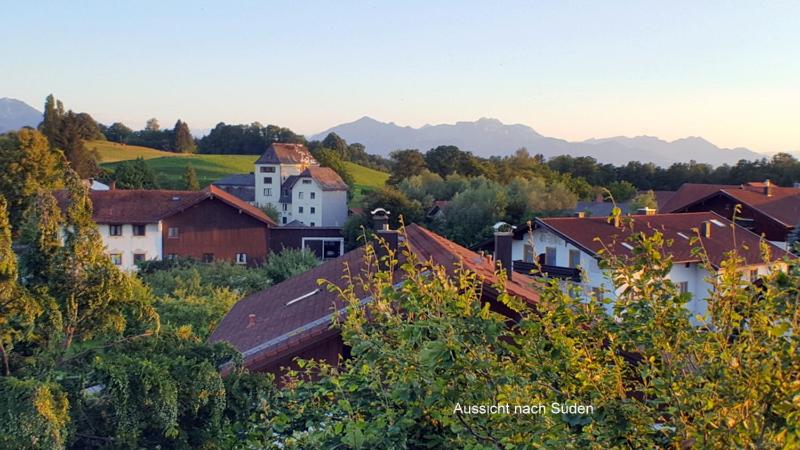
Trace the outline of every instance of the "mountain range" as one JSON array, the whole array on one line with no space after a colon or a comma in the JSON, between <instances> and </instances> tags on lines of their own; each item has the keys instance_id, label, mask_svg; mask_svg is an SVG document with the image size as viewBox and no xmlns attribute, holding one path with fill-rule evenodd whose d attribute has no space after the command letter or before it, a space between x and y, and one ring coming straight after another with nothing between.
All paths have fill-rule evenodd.
<instances>
[{"instance_id":1,"label":"mountain range","mask_svg":"<svg viewBox=\"0 0 800 450\"><path fill-rule=\"evenodd\" d=\"M530 127L522 124L505 124L496 119L484 118L471 122L458 122L454 124L427 125L417 128L378 121L367 116L358 120L335 126L309 138L313 140L321 140L332 131L349 142L358 142L366 146L367 152L386 156L394 149L415 148L424 151L439 145L455 145L476 155L485 157L509 155L523 146L532 154L542 153L546 158L559 155L590 156L603 163L622 164L635 160L666 166L675 162L687 162L691 160L716 165L727 163L732 164L741 159L757 159L766 156L745 148L720 148L700 137L689 137L669 142L652 136L626 137L622 136L573 142L540 134Z\"/></svg>"},{"instance_id":2,"label":"mountain range","mask_svg":"<svg viewBox=\"0 0 800 450\"><path fill-rule=\"evenodd\" d=\"M4 133L8 131L16 130L26 126L35 127L41 122L43 117L41 112L19 100L4 97L0 99L0 133Z\"/></svg>"}]
</instances>

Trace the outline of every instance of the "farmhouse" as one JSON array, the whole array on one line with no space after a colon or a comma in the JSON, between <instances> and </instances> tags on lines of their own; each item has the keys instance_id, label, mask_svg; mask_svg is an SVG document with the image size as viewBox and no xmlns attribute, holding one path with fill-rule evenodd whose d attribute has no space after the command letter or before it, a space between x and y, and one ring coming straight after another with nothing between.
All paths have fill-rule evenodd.
<instances>
[{"instance_id":1,"label":"farmhouse","mask_svg":"<svg viewBox=\"0 0 800 450\"><path fill-rule=\"evenodd\" d=\"M742 185L714 185L685 183L666 203L660 212L666 213L712 211L764 237L773 243L785 249L789 234L800 222L800 188L779 187L767 180L763 182L752 182ZM741 210L734 215L736 205L741 205Z\"/></svg>"},{"instance_id":2,"label":"farmhouse","mask_svg":"<svg viewBox=\"0 0 800 450\"><path fill-rule=\"evenodd\" d=\"M122 269L135 271L136 263L148 260L160 260L164 258L187 257L205 261L226 260L242 264L257 264L264 261L269 249L270 225L275 225L274 221L259 209L216 187L210 186L200 191L140 190L122 190L90 191L90 196L93 203L93 218L98 225L103 242L112 261ZM66 196L58 192L59 203L65 208Z\"/></svg>"},{"instance_id":3,"label":"farmhouse","mask_svg":"<svg viewBox=\"0 0 800 450\"><path fill-rule=\"evenodd\" d=\"M520 271L540 270L545 273L567 279L582 286L585 295L597 295L602 291L607 298L613 298L616 294L608 273L598 264L604 253L625 258L632 255L633 246L629 241L634 234L642 232L649 236L658 231L672 244L661 250L673 259L673 265L669 277L682 291L692 294L692 300L686 307L696 314L704 314L707 308L706 299L712 286L706 279L715 276L728 252L735 249L744 261L740 268L743 277L753 281L772 270L774 262L790 255L777 246L767 243L771 256L770 261L764 261L760 251L761 238L749 230L713 212L677 213L624 216L615 221L605 217L587 218L541 218L534 221L531 228L519 227L514 233L513 251L514 269ZM710 273L706 268L700 256L693 249L703 246L713 269Z\"/></svg>"},{"instance_id":4,"label":"farmhouse","mask_svg":"<svg viewBox=\"0 0 800 450\"><path fill-rule=\"evenodd\" d=\"M336 364L340 355L347 357L350 351L343 343L339 330L331 327L331 320L336 315L345 313L345 305L337 295L316 282L322 278L341 287L345 287L346 281L343 277L348 268L353 274L366 269L365 248L360 247L297 276L240 300L223 319L210 337L210 342L227 341L242 354L244 365L251 370L281 373L281 367L290 367L295 357L319 359ZM484 301L489 302L493 310L510 317L515 315L509 308L497 301L497 292L493 285L497 280L495 263L491 259L473 252L415 224L406 227L404 234L389 229L386 220L376 216L377 235L386 241L391 249L402 245L422 261L432 261L452 271L461 266L476 273L483 286L482 293ZM536 304L539 295L529 287L533 280L525 275L513 274L506 286L511 294L530 304ZM511 264L511 238L499 237L497 260L505 262L502 266L508 268ZM371 301L367 292L359 292L362 305ZM378 245L376 252L386 251Z\"/></svg>"}]
</instances>

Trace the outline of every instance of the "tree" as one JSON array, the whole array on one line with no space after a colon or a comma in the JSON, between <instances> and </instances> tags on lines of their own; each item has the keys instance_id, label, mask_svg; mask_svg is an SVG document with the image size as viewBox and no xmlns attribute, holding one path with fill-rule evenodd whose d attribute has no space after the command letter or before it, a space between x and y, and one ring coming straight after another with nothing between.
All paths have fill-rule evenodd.
<instances>
[{"instance_id":1,"label":"tree","mask_svg":"<svg viewBox=\"0 0 800 450\"><path fill-rule=\"evenodd\" d=\"M184 153L193 153L198 149L192 136L187 123L178 120L175 125L173 132L173 151Z\"/></svg>"},{"instance_id":2,"label":"tree","mask_svg":"<svg viewBox=\"0 0 800 450\"><path fill-rule=\"evenodd\" d=\"M638 194L632 199L629 204L629 208L630 212L634 213L644 208L657 209L658 205L657 200L653 191L649 190Z\"/></svg>"},{"instance_id":3,"label":"tree","mask_svg":"<svg viewBox=\"0 0 800 450\"><path fill-rule=\"evenodd\" d=\"M333 150L326 148L321 148L314 152L314 157L322 167L328 167L334 170L351 189L355 183L354 179L344 161L339 157L338 153Z\"/></svg>"},{"instance_id":4,"label":"tree","mask_svg":"<svg viewBox=\"0 0 800 450\"><path fill-rule=\"evenodd\" d=\"M396 185L408 177L422 173L427 167L424 157L420 151L415 149L408 149L404 150L395 150L390 154L391 164L391 175L386 184Z\"/></svg>"},{"instance_id":5,"label":"tree","mask_svg":"<svg viewBox=\"0 0 800 450\"><path fill-rule=\"evenodd\" d=\"M267 259L264 269L267 277L275 284L282 282L299 274L305 272L319 264L319 261L311 251L307 250L300 250L288 248L284 248L278 252L271 252Z\"/></svg>"},{"instance_id":6,"label":"tree","mask_svg":"<svg viewBox=\"0 0 800 450\"><path fill-rule=\"evenodd\" d=\"M43 118L43 122L39 125L39 129L51 142L60 131L61 125L61 120L64 114L64 108L62 102L56 100L52 94L47 96L44 108Z\"/></svg>"},{"instance_id":7,"label":"tree","mask_svg":"<svg viewBox=\"0 0 800 450\"><path fill-rule=\"evenodd\" d=\"M349 155L347 142L335 133L331 131L325 138L321 143L322 147L329 149L333 151L338 155L340 159L345 160L349 160Z\"/></svg>"},{"instance_id":8,"label":"tree","mask_svg":"<svg viewBox=\"0 0 800 450\"><path fill-rule=\"evenodd\" d=\"M11 372L9 360L9 355L14 349L14 344L28 335L35 318L42 312L39 304L18 284L18 275L17 258L12 247L11 229L7 212L7 203L4 197L0 194L0 363L0 373L4 376L9 376Z\"/></svg>"},{"instance_id":9,"label":"tree","mask_svg":"<svg viewBox=\"0 0 800 450\"><path fill-rule=\"evenodd\" d=\"M158 186L154 172L142 157L133 160L123 161L116 166L113 175L113 179L116 183L116 187L122 189L157 189ZM184 178L185 182L189 180Z\"/></svg>"},{"instance_id":10,"label":"tree","mask_svg":"<svg viewBox=\"0 0 800 450\"><path fill-rule=\"evenodd\" d=\"M397 189L390 187L383 187L367 194L364 199L364 208L367 213L378 208L382 208L390 212L389 221L391 226L396 228L403 224L419 223L423 220L424 214L421 204L417 201L410 199ZM367 219L370 228L374 229L371 215Z\"/></svg>"},{"instance_id":11,"label":"tree","mask_svg":"<svg viewBox=\"0 0 800 450\"><path fill-rule=\"evenodd\" d=\"M611 193L615 202L625 202L633 198L637 193L636 187L629 182L625 181L617 181L612 183L608 187L608 189Z\"/></svg>"},{"instance_id":12,"label":"tree","mask_svg":"<svg viewBox=\"0 0 800 450\"><path fill-rule=\"evenodd\" d=\"M188 164L184 172L183 179L185 185L185 189L195 191L200 189L200 188L196 173L192 165Z\"/></svg>"},{"instance_id":13,"label":"tree","mask_svg":"<svg viewBox=\"0 0 800 450\"><path fill-rule=\"evenodd\" d=\"M105 133L106 139L112 142L121 143L125 143L128 138L134 131L128 127L120 122L115 122L110 126L106 129Z\"/></svg>"},{"instance_id":14,"label":"tree","mask_svg":"<svg viewBox=\"0 0 800 450\"><path fill-rule=\"evenodd\" d=\"M34 198L41 189L51 190L61 188L63 176L63 156L60 152L52 150L43 134L37 131L28 129L21 130L0 136L0 190L6 197L12 229L17 230L22 222L24 213L28 210Z\"/></svg>"},{"instance_id":15,"label":"tree","mask_svg":"<svg viewBox=\"0 0 800 450\"><path fill-rule=\"evenodd\" d=\"M449 175L458 171L461 162L465 155L458 147L450 145L444 145L428 150L425 155L425 163L430 171L444 177Z\"/></svg>"},{"instance_id":16,"label":"tree","mask_svg":"<svg viewBox=\"0 0 800 450\"><path fill-rule=\"evenodd\" d=\"M274 205L270 203L268 203L260 207L263 212L277 223L280 219L280 212L278 208Z\"/></svg>"},{"instance_id":17,"label":"tree","mask_svg":"<svg viewBox=\"0 0 800 450\"><path fill-rule=\"evenodd\" d=\"M448 206L443 227L446 236L451 239L467 247L480 243L490 238L493 232L492 225L505 218L508 201L506 190L495 182L481 178L472 179L470 187L455 195Z\"/></svg>"},{"instance_id":18,"label":"tree","mask_svg":"<svg viewBox=\"0 0 800 450\"><path fill-rule=\"evenodd\" d=\"M542 281L540 299L534 311L508 295L502 280L497 283L498 301L517 318L512 322L489 307L474 273L448 269L406 255L399 274L380 272L354 276L350 285L340 291L340 300L351 308L338 324L351 357L335 368L312 361L297 361L300 368L271 400L266 416L251 422L249 447L302 448L528 448L531 442L550 448L793 448L800 437L796 419L800 409L796 403L798 377L796 319L799 307L794 300L800 274L795 264L788 274L778 272L766 277L764 289L751 289L739 273L735 255L725 263L702 327L693 326L684 303L689 299L667 278L673 262L663 257L664 237L639 234L629 244L636 249L631 257L603 259L617 286L625 282L609 315L601 293L588 299L564 289L562 283ZM508 404L509 412L470 411L472 406ZM361 306L362 292L371 292L370 303ZM578 405L590 406L592 411L563 408ZM530 405L543 405L542 409L522 409Z\"/></svg>"},{"instance_id":19,"label":"tree","mask_svg":"<svg viewBox=\"0 0 800 450\"><path fill-rule=\"evenodd\" d=\"M160 125L157 119L155 118L151 118L147 120L145 127L145 131L154 132L156 132L160 131Z\"/></svg>"}]
</instances>

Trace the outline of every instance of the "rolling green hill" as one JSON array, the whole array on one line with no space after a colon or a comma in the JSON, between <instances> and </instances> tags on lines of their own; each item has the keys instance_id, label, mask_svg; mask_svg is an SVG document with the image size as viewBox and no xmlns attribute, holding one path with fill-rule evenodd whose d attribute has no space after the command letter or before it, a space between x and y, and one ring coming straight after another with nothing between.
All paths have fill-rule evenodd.
<instances>
[{"instance_id":1,"label":"rolling green hill","mask_svg":"<svg viewBox=\"0 0 800 450\"><path fill-rule=\"evenodd\" d=\"M182 177L187 165L191 164L196 172L201 186L203 187L225 176L236 173L248 173L253 171L253 164L258 157L254 155L179 154L142 147L132 146L102 141L87 141L86 148L98 150L101 160L101 167L112 169L121 161L133 159L140 157L144 158L156 174L159 185L166 189L183 189ZM346 164L355 181L352 204L359 205L365 190L372 190L383 186L388 178L389 174L348 162Z\"/></svg>"}]
</instances>

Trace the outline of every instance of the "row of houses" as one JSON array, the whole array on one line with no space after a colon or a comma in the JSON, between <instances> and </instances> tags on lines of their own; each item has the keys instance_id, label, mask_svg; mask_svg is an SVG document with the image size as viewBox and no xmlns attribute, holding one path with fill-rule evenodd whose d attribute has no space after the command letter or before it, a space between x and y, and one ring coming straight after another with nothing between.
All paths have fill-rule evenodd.
<instances>
[{"instance_id":1,"label":"row of houses","mask_svg":"<svg viewBox=\"0 0 800 450\"><path fill-rule=\"evenodd\" d=\"M515 315L496 300L497 267L504 268L509 279L507 286L511 294L530 305L535 305L539 297L534 287L534 276L559 277L568 287L580 286L585 297L602 295L613 300L617 294L608 272L601 268L600 260L610 254L623 258L631 256L634 248L629 239L636 233L663 233L669 245L661 251L672 259L673 267L668 276L682 292L692 295L687 307L693 315L706 313L711 284L723 261L735 250L741 260L739 270L743 279L753 281L773 270L785 270L785 261L794 257L784 250L786 239L785 228L765 242L761 234L774 227L774 220L800 223L800 216L777 218L763 210L774 211L770 198L792 211L800 200L800 193L787 188L777 188L768 183L752 183L737 187L736 196L729 194L730 187L702 188L686 185L677 192L662 194L659 199L659 207L673 206L678 212L659 213L655 210L614 218L579 215L574 217L540 218L509 231L496 231L494 239L477 249L469 250L415 224L408 226L403 237L387 227L385 218L375 216L376 235L395 248L403 238L408 250L422 260L442 265L451 271L460 266L473 271L484 286L480 296L496 311L513 319ZM321 359L333 364L349 354L338 329L330 326L332 318L345 312L343 303L334 293L317 285L316 280L325 279L343 288L347 269L356 272L365 269L363 246L308 272L245 298L236 304L220 323L208 340L228 342L241 352L245 366L252 370L282 373L282 368L292 367L295 357ZM753 199L746 207L735 208L744 198ZM361 304L371 300L366 292L360 292ZM694 250L701 246L704 253L699 254ZM736 215L721 212L739 210ZM765 258L762 243L768 251Z\"/></svg>"}]
</instances>

